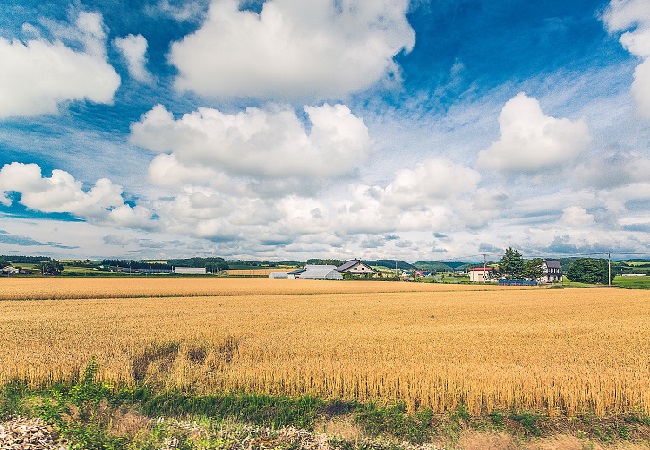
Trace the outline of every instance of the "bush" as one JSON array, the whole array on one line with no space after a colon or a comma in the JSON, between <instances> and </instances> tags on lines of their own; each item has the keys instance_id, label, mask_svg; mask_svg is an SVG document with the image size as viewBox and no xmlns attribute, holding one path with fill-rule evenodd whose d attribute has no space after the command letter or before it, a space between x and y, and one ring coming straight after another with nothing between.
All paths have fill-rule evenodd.
<instances>
[{"instance_id":1,"label":"bush","mask_svg":"<svg viewBox=\"0 0 650 450\"><path fill-rule=\"evenodd\" d=\"M571 263L567 272L567 278L571 281L592 284L608 284L609 280L608 262L604 259L580 258Z\"/></svg>"}]
</instances>

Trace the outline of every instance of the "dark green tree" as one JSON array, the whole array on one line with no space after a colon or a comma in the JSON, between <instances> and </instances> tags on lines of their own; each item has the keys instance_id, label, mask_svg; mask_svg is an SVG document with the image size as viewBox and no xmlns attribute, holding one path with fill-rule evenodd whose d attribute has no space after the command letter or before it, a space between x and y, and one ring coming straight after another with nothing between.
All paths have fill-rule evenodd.
<instances>
[{"instance_id":1,"label":"dark green tree","mask_svg":"<svg viewBox=\"0 0 650 450\"><path fill-rule=\"evenodd\" d=\"M498 278L515 279L519 279L524 276L525 262L520 252L510 247L506 249L506 250L504 255L499 262L499 267L495 274Z\"/></svg>"},{"instance_id":2,"label":"dark green tree","mask_svg":"<svg viewBox=\"0 0 650 450\"><path fill-rule=\"evenodd\" d=\"M43 275L59 275L64 269L63 264L57 261L47 261L39 264L38 267Z\"/></svg>"},{"instance_id":3,"label":"dark green tree","mask_svg":"<svg viewBox=\"0 0 650 450\"><path fill-rule=\"evenodd\" d=\"M608 262L604 259L580 258L572 262L567 271L567 277L570 281L594 284L609 284Z\"/></svg>"},{"instance_id":4,"label":"dark green tree","mask_svg":"<svg viewBox=\"0 0 650 450\"><path fill-rule=\"evenodd\" d=\"M541 258L534 258L534 259L526 261L523 273L524 278L533 280L537 280L541 278L544 274L544 270L543 261Z\"/></svg>"}]
</instances>

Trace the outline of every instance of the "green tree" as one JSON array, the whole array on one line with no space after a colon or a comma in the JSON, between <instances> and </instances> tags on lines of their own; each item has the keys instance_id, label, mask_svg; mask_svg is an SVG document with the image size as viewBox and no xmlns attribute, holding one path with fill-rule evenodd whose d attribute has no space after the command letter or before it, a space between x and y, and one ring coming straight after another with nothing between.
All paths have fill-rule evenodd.
<instances>
[{"instance_id":1,"label":"green tree","mask_svg":"<svg viewBox=\"0 0 650 450\"><path fill-rule=\"evenodd\" d=\"M46 261L39 264L38 267L43 275L59 275L64 269L64 265L57 261Z\"/></svg>"},{"instance_id":2,"label":"green tree","mask_svg":"<svg viewBox=\"0 0 650 450\"><path fill-rule=\"evenodd\" d=\"M513 279L519 279L523 277L525 266L525 262L520 252L509 247L499 262L499 268L494 274L500 278Z\"/></svg>"},{"instance_id":3,"label":"green tree","mask_svg":"<svg viewBox=\"0 0 650 450\"><path fill-rule=\"evenodd\" d=\"M567 277L570 281L594 284L609 284L608 262L604 259L580 258L572 262L567 272Z\"/></svg>"},{"instance_id":4,"label":"green tree","mask_svg":"<svg viewBox=\"0 0 650 450\"><path fill-rule=\"evenodd\" d=\"M525 261L525 266L523 272L523 276L528 279L534 280L538 280L544 275L544 271L543 260L539 258L533 258L535 259Z\"/></svg>"}]
</instances>

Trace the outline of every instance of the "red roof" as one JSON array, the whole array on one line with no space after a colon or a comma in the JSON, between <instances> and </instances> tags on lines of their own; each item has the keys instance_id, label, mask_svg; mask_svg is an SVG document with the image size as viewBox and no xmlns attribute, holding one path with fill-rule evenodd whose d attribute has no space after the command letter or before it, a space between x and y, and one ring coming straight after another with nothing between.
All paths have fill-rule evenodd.
<instances>
[{"instance_id":1,"label":"red roof","mask_svg":"<svg viewBox=\"0 0 650 450\"><path fill-rule=\"evenodd\" d=\"M469 271L483 271L485 270L481 267L482 268L477 268L469 269ZM487 267L486 266L485 271L490 271L495 269L492 267Z\"/></svg>"}]
</instances>

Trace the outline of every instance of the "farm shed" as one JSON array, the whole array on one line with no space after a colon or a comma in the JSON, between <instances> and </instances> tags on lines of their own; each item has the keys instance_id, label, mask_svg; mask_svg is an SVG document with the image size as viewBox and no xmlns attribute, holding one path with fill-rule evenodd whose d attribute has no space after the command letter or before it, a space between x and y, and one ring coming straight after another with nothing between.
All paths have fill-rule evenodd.
<instances>
[{"instance_id":1,"label":"farm shed","mask_svg":"<svg viewBox=\"0 0 650 450\"><path fill-rule=\"evenodd\" d=\"M304 271L295 277L302 279L321 279L340 280L344 279L340 272L338 272L336 266L332 265L306 265Z\"/></svg>"},{"instance_id":2,"label":"farm shed","mask_svg":"<svg viewBox=\"0 0 650 450\"><path fill-rule=\"evenodd\" d=\"M268 275L270 279L295 279L296 277L295 273L293 272L272 272Z\"/></svg>"},{"instance_id":3,"label":"farm shed","mask_svg":"<svg viewBox=\"0 0 650 450\"><path fill-rule=\"evenodd\" d=\"M206 268L202 268L182 267L175 267L174 269L174 273L177 274L205 274L207 273Z\"/></svg>"},{"instance_id":4,"label":"farm shed","mask_svg":"<svg viewBox=\"0 0 650 450\"><path fill-rule=\"evenodd\" d=\"M489 276L490 272L493 271L493 267L488 267L484 268L480 267L480 268L469 269L470 282L485 282L490 281L495 282L498 280L491 279Z\"/></svg>"}]
</instances>

